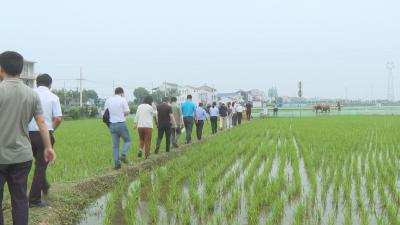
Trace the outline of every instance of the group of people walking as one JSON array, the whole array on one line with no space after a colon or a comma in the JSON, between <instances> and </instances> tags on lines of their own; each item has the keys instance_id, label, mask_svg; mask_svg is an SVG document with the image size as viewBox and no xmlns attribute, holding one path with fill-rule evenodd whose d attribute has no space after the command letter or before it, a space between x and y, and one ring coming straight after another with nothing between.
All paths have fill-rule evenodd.
<instances>
[{"instance_id":1,"label":"group of people walking","mask_svg":"<svg viewBox=\"0 0 400 225\"><path fill-rule=\"evenodd\" d=\"M220 122L219 127L221 131L237 126L242 124L243 114L244 110L242 105L238 103L234 102L228 102L225 106L225 103L220 103L218 106L216 102L212 104L213 105L208 107L208 111L210 116L212 130L212 134L216 134L218 130L218 118L220 118ZM252 117L249 117L249 121L250 119Z\"/></svg>"},{"instance_id":2,"label":"group of people walking","mask_svg":"<svg viewBox=\"0 0 400 225\"><path fill-rule=\"evenodd\" d=\"M48 194L50 186L46 178L46 173L48 165L56 160L56 154L53 148L55 142L54 133L62 121L62 113L59 98L50 91L52 84L52 77L47 74L40 74L37 78L37 88L33 90L24 84L20 77L23 69L24 59L19 53L8 51L0 54L0 126L4 132L0 132L0 205L3 199L4 186L7 182L11 198L13 225L27 225L29 221L29 208L38 207L48 207L47 203L42 200L42 195ZM155 150L155 154L159 153L162 141L165 137L166 149L169 153L171 146L178 148L179 139L185 129L186 135L185 143L189 145L192 141L192 132L195 125L197 139L202 141L204 124L210 121L213 135L218 132L218 118L220 122L220 130L225 130L241 124L244 110L242 105L238 103L219 104L215 102L211 105L204 106L202 102L197 105L192 101L192 96L188 95L186 101L179 106L176 98L163 98L161 104L155 105L151 96L147 96L139 106L136 113L134 126L140 137L138 157L142 157L143 153L147 160L150 156L153 128L155 123L158 133ZM128 163L127 155L132 143L132 139L126 121L129 111L128 103L124 96L124 90L118 86L115 90L115 95L107 99L105 106L106 112L103 119L107 124L112 137L113 157L116 169L120 169L122 163ZM35 158L35 169L29 197L27 193L27 186L28 178L32 165L33 158ZM246 104L247 120L251 119L251 103ZM2 210L0 210L0 225L4 224ZM120 154L120 141L121 137L124 143Z\"/></svg>"},{"instance_id":3,"label":"group of people walking","mask_svg":"<svg viewBox=\"0 0 400 225\"><path fill-rule=\"evenodd\" d=\"M139 133L139 142L138 157L143 157L144 152L144 159L149 159L151 152L151 145L154 126L156 126L158 132L156 145L154 153L158 155L164 136L166 152L170 152L171 144L173 148L178 148L179 140L184 130L186 134L185 144L190 144L192 141L192 134L195 127L197 140L201 141L203 137L203 128L206 123L211 122L212 134L218 133L218 121L220 121L219 127L221 131L243 124L242 121L244 109L242 105L234 102L225 104L221 102L218 106L216 102L211 105L204 106L204 103L194 104L192 95L188 95L186 101L178 106L177 98L173 97L171 99L164 97L159 105L155 104L153 98L150 96L145 97L142 103L138 107L135 117L134 128ZM125 118L128 114L129 110L127 101L124 97L123 88L117 88L114 96L106 100L105 109L109 111L109 127L112 135L115 167L115 169L121 169L121 163L127 163L126 156L127 152L131 145L131 140ZM119 144L121 137L124 141L124 143L121 156L119 154ZM248 113L247 119L251 120L251 114ZM251 112L252 104L251 108L246 110L246 112Z\"/></svg>"},{"instance_id":4,"label":"group of people walking","mask_svg":"<svg viewBox=\"0 0 400 225\"><path fill-rule=\"evenodd\" d=\"M20 78L23 68L24 60L23 56L16 52L8 51L0 54L0 125L2 131L0 135L0 204L2 206L4 186L7 182L11 201L13 225L28 225L29 221L29 208L38 207L48 207L47 203L42 200L42 194L48 194L50 186L46 178L46 172L48 164L55 161L56 154L53 148L55 141L53 134L61 122L62 116L61 108L59 98L50 91L52 83L52 78L47 74L42 74L37 77L37 89L34 90L24 84ZM33 158L35 158L35 169L30 192L28 198L27 191L27 187L28 177L32 167ZM3 210L0 210L0 225L4 224Z\"/></svg>"}]
</instances>

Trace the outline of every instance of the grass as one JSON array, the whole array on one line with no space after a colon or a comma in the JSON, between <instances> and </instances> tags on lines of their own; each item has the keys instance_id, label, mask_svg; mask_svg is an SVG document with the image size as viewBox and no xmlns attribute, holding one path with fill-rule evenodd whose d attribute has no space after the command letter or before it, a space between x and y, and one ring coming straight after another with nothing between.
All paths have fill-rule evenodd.
<instances>
[{"instance_id":1,"label":"grass","mask_svg":"<svg viewBox=\"0 0 400 225\"><path fill-rule=\"evenodd\" d=\"M105 224L109 224L118 215L122 214L126 224L192 224L194 220L198 224L238 224L240 220L252 224L333 224L340 220L339 224L370 224L372 220L380 224L399 224L400 194L398 187L400 176L400 146L398 140L400 133L400 118L389 116L325 116L314 118L280 118L256 121L220 134L214 138L192 146L179 157L172 160L160 167L141 173L130 191L121 188L125 183L117 185L107 206ZM58 158L58 163L49 169L49 175L51 182L59 183L78 180L93 176L112 167L111 139L105 126L98 120L67 121L56 133ZM135 147L131 149L129 156L130 161L138 161L135 156L138 137L130 125ZM115 212L116 206L126 197L126 206L122 212ZM139 204L145 204L145 216L138 212ZM161 212L165 208L166 216ZM210 133L208 125L206 133Z\"/></svg>"},{"instance_id":2,"label":"grass","mask_svg":"<svg viewBox=\"0 0 400 225\"><path fill-rule=\"evenodd\" d=\"M58 159L55 165L50 167L48 174L49 181L53 183L57 183L73 181L92 176L99 173L103 169L111 169L113 165L112 152L112 146L111 137L107 128L100 120L94 119L92 120L65 121L55 133L56 143L55 147ZM129 119L127 123L131 135L133 138L133 144L128 153L128 161L135 162L141 160L136 157L139 141L138 133L133 128L133 121ZM151 153L153 155L157 137L157 128L153 128L153 133ZM206 123L204 130L204 134L210 134L210 127ZM185 137L183 133L179 143L183 144ZM165 137L160 150L163 151L165 144ZM196 135L193 133L193 137Z\"/></svg>"}]
</instances>

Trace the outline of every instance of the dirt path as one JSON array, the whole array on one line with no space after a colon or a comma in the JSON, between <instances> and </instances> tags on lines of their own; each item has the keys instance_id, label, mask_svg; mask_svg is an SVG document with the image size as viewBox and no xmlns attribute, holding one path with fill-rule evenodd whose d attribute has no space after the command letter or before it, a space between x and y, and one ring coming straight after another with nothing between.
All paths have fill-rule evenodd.
<instances>
[{"instance_id":1,"label":"dirt path","mask_svg":"<svg viewBox=\"0 0 400 225\"><path fill-rule=\"evenodd\" d=\"M111 167L98 172L90 178L83 179L78 182L72 183L56 184L52 186L51 192L47 199L47 200L53 207L44 209L34 209L30 210L30 225L74 225L78 223L86 208L97 199L106 193L112 190L113 186L117 180L124 176L127 176L131 179L136 178L140 171L149 169L161 165L170 160L177 157L187 150L192 145L187 145L168 153L163 153L153 156L150 160L133 163L124 166L121 170L117 171L113 170ZM8 203L6 203L3 213L5 214L5 224L12 224L11 219L11 211Z\"/></svg>"}]
</instances>

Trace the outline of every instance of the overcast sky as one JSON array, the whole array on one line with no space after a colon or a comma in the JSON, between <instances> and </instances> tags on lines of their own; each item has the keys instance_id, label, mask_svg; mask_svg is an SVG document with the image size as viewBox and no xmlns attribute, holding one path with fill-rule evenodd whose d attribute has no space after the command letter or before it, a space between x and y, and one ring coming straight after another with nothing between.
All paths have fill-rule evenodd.
<instances>
[{"instance_id":1,"label":"overcast sky","mask_svg":"<svg viewBox=\"0 0 400 225\"><path fill-rule=\"evenodd\" d=\"M347 87L349 98L387 98L387 78L386 61L396 62L395 77L396 98L400 98L400 0L337 0L333 1L313 0L265 0L261 1L209 0L196 1L186 0L125 0L102 1L98 0L40 0L28 1L2 1L0 5L0 51L17 50L30 60L37 61L36 72L46 72L53 75L57 89L65 84L67 88L77 88L79 82L72 80L79 77L79 67L83 66L84 88L95 88L103 97L111 94L113 81L131 93L136 86L153 87L164 81L194 85L208 84L222 91L259 88L265 91L272 86L277 86L280 95L296 96L298 80L304 81L304 97L318 97L343 98Z\"/></svg>"}]
</instances>

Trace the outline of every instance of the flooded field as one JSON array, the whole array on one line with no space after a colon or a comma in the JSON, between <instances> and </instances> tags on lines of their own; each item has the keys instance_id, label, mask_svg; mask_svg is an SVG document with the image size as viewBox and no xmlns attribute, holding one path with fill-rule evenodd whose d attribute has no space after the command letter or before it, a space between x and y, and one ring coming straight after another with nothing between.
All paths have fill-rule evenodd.
<instances>
[{"instance_id":1,"label":"flooded field","mask_svg":"<svg viewBox=\"0 0 400 225\"><path fill-rule=\"evenodd\" d=\"M342 111L337 111L335 107L332 107L330 113L321 113L317 116L328 116L326 115L335 116L339 116L362 115L400 115L400 106L361 106L357 107L351 106L353 107L343 107ZM279 109L279 117L298 117L300 116L305 117L316 116L316 112L313 112L312 107L302 108L291 107L289 108L284 107ZM269 115L272 116L274 115L271 107L268 111ZM260 113L253 114L257 117L260 117Z\"/></svg>"},{"instance_id":2,"label":"flooded field","mask_svg":"<svg viewBox=\"0 0 400 225\"><path fill-rule=\"evenodd\" d=\"M324 224L367 225L400 224L399 212L400 204L400 153L398 139L399 135L400 117L327 117L296 119L287 118L256 121L230 131L191 148L181 156L154 169L142 171L136 180L123 179L116 185L114 191L103 196L86 211L80 225L105 224L122 225L145 224L212 224L241 225L266 224L271 225Z\"/></svg>"}]
</instances>

